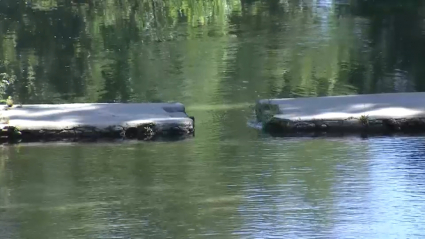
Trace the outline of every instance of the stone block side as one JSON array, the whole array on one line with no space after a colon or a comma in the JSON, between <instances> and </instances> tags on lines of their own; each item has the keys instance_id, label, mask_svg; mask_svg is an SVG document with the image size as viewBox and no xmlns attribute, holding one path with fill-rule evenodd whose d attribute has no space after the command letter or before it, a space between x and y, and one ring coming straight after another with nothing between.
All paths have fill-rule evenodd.
<instances>
[{"instance_id":1,"label":"stone block side","mask_svg":"<svg viewBox=\"0 0 425 239\"><path fill-rule=\"evenodd\" d=\"M263 123L265 131L272 133L282 134L305 133L380 133L425 133L425 118L419 118L377 119L370 118L367 116L362 116L358 118L351 117L341 120L318 119L304 120L290 120L278 117L273 117L268 121Z\"/></svg>"}]
</instances>

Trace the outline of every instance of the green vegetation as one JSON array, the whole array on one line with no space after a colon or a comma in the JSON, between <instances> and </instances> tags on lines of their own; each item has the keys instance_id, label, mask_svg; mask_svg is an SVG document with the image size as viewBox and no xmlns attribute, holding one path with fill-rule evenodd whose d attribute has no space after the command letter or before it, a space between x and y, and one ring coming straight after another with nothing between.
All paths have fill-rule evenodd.
<instances>
[{"instance_id":1,"label":"green vegetation","mask_svg":"<svg viewBox=\"0 0 425 239\"><path fill-rule=\"evenodd\" d=\"M361 115L359 119L359 121L362 125L366 126L369 125L369 116L365 115Z\"/></svg>"}]
</instances>

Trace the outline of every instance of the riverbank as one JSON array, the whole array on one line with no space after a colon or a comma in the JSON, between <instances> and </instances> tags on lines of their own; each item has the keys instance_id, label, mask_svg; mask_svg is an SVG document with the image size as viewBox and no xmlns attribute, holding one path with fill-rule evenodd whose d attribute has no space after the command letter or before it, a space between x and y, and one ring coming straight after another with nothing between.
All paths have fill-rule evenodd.
<instances>
[{"instance_id":1,"label":"riverbank","mask_svg":"<svg viewBox=\"0 0 425 239\"><path fill-rule=\"evenodd\" d=\"M257 102L255 109L257 120L263 124L264 130L272 134L285 135L296 135L303 134L310 135L315 134L324 135L328 134L365 133L371 134L402 133L425 133L425 93L386 93L384 94L354 95L304 98L270 99L264 99Z\"/></svg>"},{"instance_id":2,"label":"riverbank","mask_svg":"<svg viewBox=\"0 0 425 239\"><path fill-rule=\"evenodd\" d=\"M2 140L22 140L26 141L75 139L118 138L148 140L153 140L159 138L168 138L185 137L193 135L194 131L194 118L190 117L186 114L184 105L180 103L130 103L126 104L118 103L109 104L104 103L85 104L46 104L15 106L9 109L6 107L0 111L1 117L0 127Z\"/></svg>"}]
</instances>

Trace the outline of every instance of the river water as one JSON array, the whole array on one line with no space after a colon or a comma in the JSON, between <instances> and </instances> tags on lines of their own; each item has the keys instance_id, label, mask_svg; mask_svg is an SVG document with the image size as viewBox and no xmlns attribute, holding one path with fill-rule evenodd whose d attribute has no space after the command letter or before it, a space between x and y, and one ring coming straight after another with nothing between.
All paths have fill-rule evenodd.
<instances>
[{"instance_id":1,"label":"river water","mask_svg":"<svg viewBox=\"0 0 425 239\"><path fill-rule=\"evenodd\" d=\"M111 1L35 1L0 0L0 72L9 85L0 87L7 94L24 103L180 101L186 105L188 113L196 117L196 136L186 140L171 142L61 143L20 144L2 147L0 153L0 238L44 238L388 238L425 238L425 137L275 138L247 125L252 116L252 104L255 100L268 97L294 97L391 92L425 91L425 8L422 1L363 1L347 0L217 1L137 1L133 0Z\"/></svg>"}]
</instances>

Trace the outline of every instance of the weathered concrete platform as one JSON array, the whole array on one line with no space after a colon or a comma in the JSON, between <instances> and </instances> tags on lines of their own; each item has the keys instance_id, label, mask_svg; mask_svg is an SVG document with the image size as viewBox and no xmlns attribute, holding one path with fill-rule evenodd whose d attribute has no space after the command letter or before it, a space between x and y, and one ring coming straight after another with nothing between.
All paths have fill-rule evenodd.
<instances>
[{"instance_id":1,"label":"weathered concrete platform","mask_svg":"<svg viewBox=\"0 0 425 239\"><path fill-rule=\"evenodd\" d=\"M148 140L160 137L183 137L193 135L194 131L194 118L187 115L183 104L179 103L89 103L85 104L47 104L15 106L7 110L2 107L0 111L1 116L0 126L2 130L1 138L12 139L18 138L26 140L52 140L90 138L119 138Z\"/></svg>"},{"instance_id":2,"label":"weathered concrete platform","mask_svg":"<svg viewBox=\"0 0 425 239\"><path fill-rule=\"evenodd\" d=\"M303 98L273 99L264 99L258 101L255 108L257 120L263 124L263 129L270 133L283 135L306 134L318 133L323 135L329 133L337 134L350 133L362 133L381 134L402 132L405 133L425 133L425 93L387 93L385 94L379 94L357 95Z\"/></svg>"}]
</instances>

